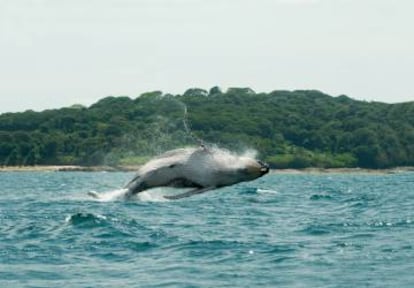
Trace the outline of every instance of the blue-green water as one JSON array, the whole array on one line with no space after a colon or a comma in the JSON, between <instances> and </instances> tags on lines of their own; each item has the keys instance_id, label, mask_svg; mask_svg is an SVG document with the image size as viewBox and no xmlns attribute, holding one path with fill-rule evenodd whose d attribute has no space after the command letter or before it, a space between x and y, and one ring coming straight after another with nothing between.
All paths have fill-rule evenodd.
<instances>
[{"instance_id":1,"label":"blue-green water","mask_svg":"<svg viewBox=\"0 0 414 288\"><path fill-rule=\"evenodd\" d=\"M244 183L185 199L174 201L160 201L163 191L152 191L133 201L116 200L101 202L88 198L85 194L91 190L101 192L115 190L133 177L131 173L36 172L0 173L0 287L286 287L414 287L414 173L376 174L271 174L252 182Z\"/></svg>"}]
</instances>

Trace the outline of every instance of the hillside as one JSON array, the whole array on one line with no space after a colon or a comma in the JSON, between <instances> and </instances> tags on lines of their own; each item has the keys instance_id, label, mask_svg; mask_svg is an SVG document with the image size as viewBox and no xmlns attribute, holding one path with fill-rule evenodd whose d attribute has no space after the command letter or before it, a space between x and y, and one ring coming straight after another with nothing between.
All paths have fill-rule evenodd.
<instances>
[{"instance_id":1,"label":"hillside","mask_svg":"<svg viewBox=\"0 0 414 288\"><path fill-rule=\"evenodd\" d=\"M318 91L276 91L269 93L256 93L248 88L230 88L225 93L216 87L209 90L189 89L182 95L173 95L156 92L145 93L134 99L127 97L107 97L88 107L77 105L70 107L39 112L6 113L0 115L0 165L57 165L61 164L94 165L104 164L108 165L131 164L139 163L154 155L169 149L195 144L183 126L184 102L188 108L188 122L194 134L207 142L238 151L255 148L262 158L276 168L331 167L351 167L382 168L398 166L414 166L414 102L397 104L357 101L346 96L332 97Z\"/></svg>"}]
</instances>

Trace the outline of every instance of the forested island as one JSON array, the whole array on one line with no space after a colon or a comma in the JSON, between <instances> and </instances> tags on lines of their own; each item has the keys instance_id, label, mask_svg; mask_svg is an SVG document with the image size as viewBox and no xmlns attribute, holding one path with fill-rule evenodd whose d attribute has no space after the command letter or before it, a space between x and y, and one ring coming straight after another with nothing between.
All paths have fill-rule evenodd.
<instances>
[{"instance_id":1,"label":"forested island","mask_svg":"<svg viewBox=\"0 0 414 288\"><path fill-rule=\"evenodd\" d=\"M268 93L256 93L248 88L231 88L224 92L216 86L208 91L196 88L187 90L183 95L165 94L159 91L145 93L133 99L129 97L107 97L88 107L80 105L38 112L5 113L0 115L0 166L53 165L107 165L111 166L139 164L153 156L170 149L197 144L194 136L208 143L240 152L249 149L257 150L260 158L266 161L274 168L304 168L308 167L337 168L341 167L386 168L401 166L414 166L414 102L395 104L359 101L344 96L332 97L316 90L276 91ZM185 105L188 110L187 118L193 137L187 132L183 119Z\"/></svg>"}]
</instances>

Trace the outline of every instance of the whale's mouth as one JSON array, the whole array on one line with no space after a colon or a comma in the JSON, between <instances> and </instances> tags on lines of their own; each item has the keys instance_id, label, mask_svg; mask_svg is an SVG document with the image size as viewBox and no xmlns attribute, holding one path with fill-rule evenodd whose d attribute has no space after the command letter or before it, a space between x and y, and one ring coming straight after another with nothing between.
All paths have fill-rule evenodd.
<instances>
[{"instance_id":1,"label":"whale's mouth","mask_svg":"<svg viewBox=\"0 0 414 288\"><path fill-rule=\"evenodd\" d=\"M268 173L270 169L269 165L266 163L259 160L258 159L258 163L261 165L260 172L262 176Z\"/></svg>"}]
</instances>

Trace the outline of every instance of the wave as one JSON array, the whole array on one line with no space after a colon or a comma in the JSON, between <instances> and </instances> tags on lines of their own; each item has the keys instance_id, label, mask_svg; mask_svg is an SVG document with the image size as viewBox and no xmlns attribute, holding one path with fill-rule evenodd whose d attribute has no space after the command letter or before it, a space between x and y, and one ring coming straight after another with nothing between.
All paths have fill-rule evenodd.
<instances>
[{"instance_id":1,"label":"wave","mask_svg":"<svg viewBox=\"0 0 414 288\"><path fill-rule=\"evenodd\" d=\"M107 217L103 215L90 213L84 213L80 212L74 214L67 217L66 216L65 222L73 225L79 227L87 227L102 226L107 224Z\"/></svg>"}]
</instances>

